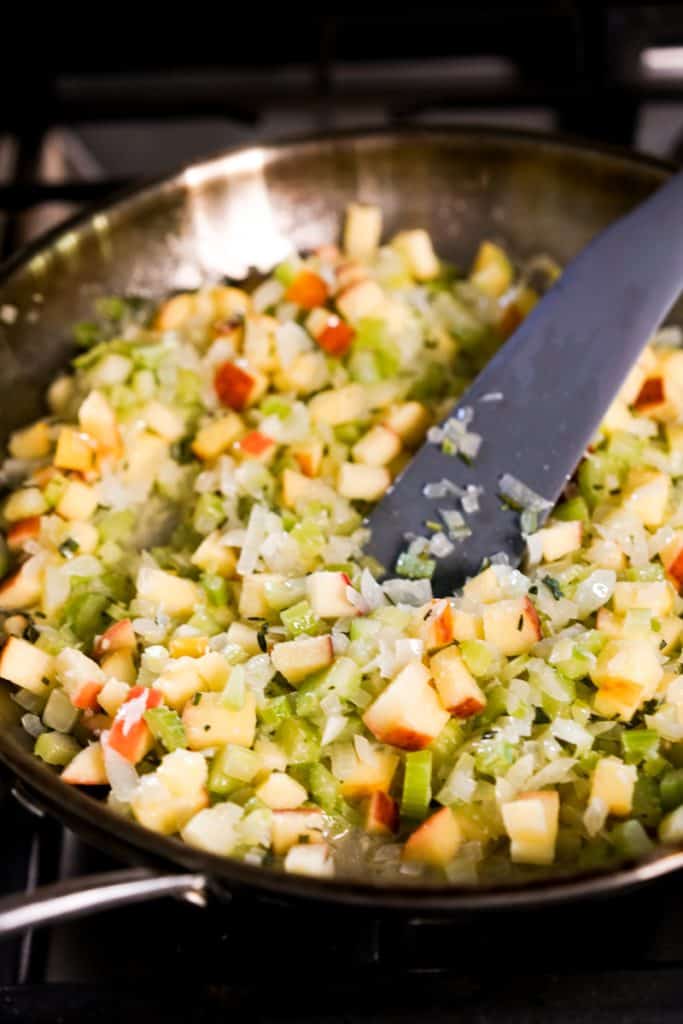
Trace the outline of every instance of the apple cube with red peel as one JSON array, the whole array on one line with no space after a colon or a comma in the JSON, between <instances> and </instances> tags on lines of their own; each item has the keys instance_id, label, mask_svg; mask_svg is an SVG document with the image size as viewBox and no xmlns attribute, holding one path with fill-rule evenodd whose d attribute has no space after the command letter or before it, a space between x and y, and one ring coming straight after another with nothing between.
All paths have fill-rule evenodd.
<instances>
[{"instance_id":1,"label":"apple cube with red peel","mask_svg":"<svg viewBox=\"0 0 683 1024\"><path fill-rule=\"evenodd\" d=\"M104 673L107 678L115 678L131 685L136 681L137 673L133 652L129 649L120 649L104 655L100 658L100 665Z\"/></svg>"},{"instance_id":2,"label":"apple cube with red peel","mask_svg":"<svg viewBox=\"0 0 683 1024\"><path fill-rule=\"evenodd\" d=\"M144 718L144 713L147 709L156 707L162 702L162 694L157 690L137 685L131 689L126 700L120 707L114 719L107 741L109 746L127 760L134 764L142 760L153 746L153 736Z\"/></svg>"},{"instance_id":3,"label":"apple cube with red peel","mask_svg":"<svg viewBox=\"0 0 683 1024\"><path fill-rule=\"evenodd\" d=\"M391 485L391 474L385 467L373 466L346 462L341 464L337 479L338 490L341 495L351 500L377 501L384 495Z\"/></svg>"},{"instance_id":4,"label":"apple cube with red peel","mask_svg":"<svg viewBox=\"0 0 683 1024\"><path fill-rule=\"evenodd\" d=\"M277 449L277 443L271 438L257 430L254 430L242 437L237 443L236 448L239 455L244 458L256 460L265 463L272 461Z\"/></svg>"},{"instance_id":5,"label":"apple cube with red peel","mask_svg":"<svg viewBox=\"0 0 683 1024\"><path fill-rule=\"evenodd\" d=\"M324 452L324 447L321 441L314 440L310 440L292 448L292 454L298 464L302 474L310 478L315 477L319 474Z\"/></svg>"},{"instance_id":6,"label":"apple cube with red peel","mask_svg":"<svg viewBox=\"0 0 683 1024\"><path fill-rule=\"evenodd\" d=\"M399 807L397 801L381 790L377 790L369 797L364 813L364 828L370 835L388 836L398 831L399 821Z\"/></svg>"},{"instance_id":7,"label":"apple cube with red peel","mask_svg":"<svg viewBox=\"0 0 683 1024\"><path fill-rule=\"evenodd\" d=\"M42 579L44 566L42 560L39 556L34 556L23 563L17 571L4 579L0 585L0 611L8 611L28 608L38 602L42 594Z\"/></svg>"},{"instance_id":8,"label":"apple cube with red peel","mask_svg":"<svg viewBox=\"0 0 683 1024\"><path fill-rule=\"evenodd\" d=\"M268 380L263 374L251 368L244 367L227 360L216 368L214 376L214 388L221 403L235 411L239 412L258 401L267 390Z\"/></svg>"},{"instance_id":9,"label":"apple cube with red peel","mask_svg":"<svg viewBox=\"0 0 683 1024\"><path fill-rule=\"evenodd\" d=\"M525 793L502 806L502 815L505 829L510 839L510 854L512 862L545 865L553 863L558 829L559 809L559 797L556 791L538 791Z\"/></svg>"},{"instance_id":10,"label":"apple cube with red peel","mask_svg":"<svg viewBox=\"0 0 683 1024\"><path fill-rule=\"evenodd\" d=\"M397 434L405 445L411 448L417 447L422 441L431 422L431 417L427 408L421 403L417 401L409 401L391 406L385 415L383 425Z\"/></svg>"},{"instance_id":11,"label":"apple cube with red peel","mask_svg":"<svg viewBox=\"0 0 683 1024\"><path fill-rule=\"evenodd\" d=\"M399 762L398 756L390 751L374 750L371 756L362 758L358 757L352 769L346 776L341 785L342 795L347 799L358 799L370 796L378 792L385 792L389 790Z\"/></svg>"},{"instance_id":12,"label":"apple cube with red peel","mask_svg":"<svg viewBox=\"0 0 683 1024\"><path fill-rule=\"evenodd\" d=\"M251 747L254 741L256 726L256 706L254 694L247 689L243 706L236 710L223 703L222 694L217 692L201 693L199 703L190 702L185 705L182 716L189 749L199 751L230 743L245 747Z\"/></svg>"},{"instance_id":13,"label":"apple cube with red peel","mask_svg":"<svg viewBox=\"0 0 683 1024\"><path fill-rule=\"evenodd\" d=\"M363 723L379 741L407 750L419 750L429 745L439 734L449 719L449 714L443 707L431 683L430 673L420 661L412 661L407 664L363 714Z\"/></svg>"},{"instance_id":14,"label":"apple cube with red peel","mask_svg":"<svg viewBox=\"0 0 683 1024\"><path fill-rule=\"evenodd\" d=\"M410 836L403 848L402 857L404 861L415 862L437 867L445 867L457 853L463 841L461 828L449 807L443 807L422 823Z\"/></svg>"},{"instance_id":15,"label":"apple cube with red peel","mask_svg":"<svg viewBox=\"0 0 683 1024\"><path fill-rule=\"evenodd\" d=\"M385 426L377 425L369 430L354 446L352 450L353 457L358 462L370 466L382 467L392 462L401 452L401 440L397 433Z\"/></svg>"},{"instance_id":16,"label":"apple cube with red peel","mask_svg":"<svg viewBox=\"0 0 683 1024\"><path fill-rule=\"evenodd\" d=\"M326 310L322 309L313 309L306 321L306 327L321 349L329 355L338 358L346 354L351 346L355 333L354 329L342 319Z\"/></svg>"},{"instance_id":17,"label":"apple cube with red peel","mask_svg":"<svg viewBox=\"0 0 683 1024\"><path fill-rule=\"evenodd\" d=\"M300 807L308 798L307 790L302 785L290 776L283 772L274 771L255 789L255 796L268 807L274 810L292 810Z\"/></svg>"},{"instance_id":18,"label":"apple cube with red peel","mask_svg":"<svg viewBox=\"0 0 683 1024\"><path fill-rule=\"evenodd\" d=\"M430 658L429 665L441 703L450 713L460 718L468 718L482 711L486 705L486 697L465 665L456 646L450 646L441 650Z\"/></svg>"},{"instance_id":19,"label":"apple cube with red peel","mask_svg":"<svg viewBox=\"0 0 683 1024\"><path fill-rule=\"evenodd\" d=\"M203 460L211 460L228 450L244 431L244 425L240 416L232 411L207 424L198 431L192 444L193 453Z\"/></svg>"},{"instance_id":20,"label":"apple cube with red peel","mask_svg":"<svg viewBox=\"0 0 683 1024\"><path fill-rule=\"evenodd\" d=\"M672 538L662 549L660 553L660 558L668 576L678 591L680 592L683 586L683 530L677 530Z\"/></svg>"},{"instance_id":21,"label":"apple cube with red peel","mask_svg":"<svg viewBox=\"0 0 683 1024\"><path fill-rule=\"evenodd\" d=\"M303 680L313 673L331 665L334 659L334 652L331 635L311 637L301 637L273 645L271 657L274 666L287 680L290 684L295 685Z\"/></svg>"},{"instance_id":22,"label":"apple cube with red peel","mask_svg":"<svg viewBox=\"0 0 683 1024\"><path fill-rule=\"evenodd\" d=\"M583 535L583 523L577 520L560 522L537 531L533 536L540 545L543 562L554 562L580 549Z\"/></svg>"},{"instance_id":23,"label":"apple cube with red peel","mask_svg":"<svg viewBox=\"0 0 683 1024\"><path fill-rule=\"evenodd\" d=\"M106 773L101 743L97 741L90 744L78 753L63 770L61 774L62 781L75 785L107 785L109 780Z\"/></svg>"},{"instance_id":24,"label":"apple cube with red peel","mask_svg":"<svg viewBox=\"0 0 683 1024\"><path fill-rule=\"evenodd\" d=\"M41 515L36 515L13 522L7 531L6 537L8 546L11 551L16 551L21 550L28 541L37 539L40 534L41 524Z\"/></svg>"},{"instance_id":25,"label":"apple cube with red peel","mask_svg":"<svg viewBox=\"0 0 683 1024\"><path fill-rule=\"evenodd\" d=\"M116 651L125 650L134 651L137 647L137 638L130 619L122 619L113 623L100 636L96 637L94 645L94 655L98 658Z\"/></svg>"},{"instance_id":26,"label":"apple cube with red peel","mask_svg":"<svg viewBox=\"0 0 683 1024\"><path fill-rule=\"evenodd\" d=\"M99 665L80 651L74 648L65 648L55 657L54 664L58 681L62 684L73 705L82 708L96 708L96 698L105 681L105 677Z\"/></svg>"},{"instance_id":27,"label":"apple cube with red peel","mask_svg":"<svg viewBox=\"0 0 683 1024\"><path fill-rule=\"evenodd\" d=\"M346 255L352 259L368 260L374 256L379 245L382 228L382 212L379 206L368 204L351 203L347 208L344 226L343 239L343 248Z\"/></svg>"},{"instance_id":28,"label":"apple cube with red peel","mask_svg":"<svg viewBox=\"0 0 683 1024\"><path fill-rule=\"evenodd\" d=\"M620 759L616 757L609 757L598 761L594 771L591 786L591 800L597 798L603 802L609 813L618 816L627 816L632 812L633 794L638 772L636 766L626 764Z\"/></svg>"},{"instance_id":29,"label":"apple cube with red peel","mask_svg":"<svg viewBox=\"0 0 683 1024\"><path fill-rule=\"evenodd\" d=\"M509 657L513 657L528 652L542 637L540 621L535 608L527 596L495 602L485 606L482 615L485 640L496 646L501 653Z\"/></svg>"},{"instance_id":30,"label":"apple cube with red peel","mask_svg":"<svg viewBox=\"0 0 683 1024\"><path fill-rule=\"evenodd\" d=\"M419 633L426 651L430 651L451 644L455 638L454 628L455 624L455 610L451 601L447 599L439 599L431 602L426 611L421 611L421 617Z\"/></svg>"},{"instance_id":31,"label":"apple cube with red peel","mask_svg":"<svg viewBox=\"0 0 683 1024\"><path fill-rule=\"evenodd\" d=\"M275 810L272 817L271 834L272 849L276 855L285 855L291 847L300 843L308 843L313 844L323 842L323 831L325 824L325 816L319 809L315 808L308 809L304 808L297 810Z\"/></svg>"},{"instance_id":32,"label":"apple cube with red peel","mask_svg":"<svg viewBox=\"0 0 683 1024\"><path fill-rule=\"evenodd\" d=\"M348 593L351 584L348 576L344 572L330 571L319 571L311 574L306 578L307 597L315 615L320 618L336 619L356 616L360 613L359 608L349 600Z\"/></svg>"},{"instance_id":33,"label":"apple cube with red peel","mask_svg":"<svg viewBox=\"0 0 683 1024\"><path fill-rule=\"evenodd\" d=\"M41 696L45 695L47 691L47 683L52 677L54 666L54 660L53 656L39 649L20 637L10 636L5 643L0 654L0 677L22 688Z\"/></svg>"},{"instance_id":34,"label":"apple cube with red peel","mask_svg":"<svg viewBox=\"0 0 683 1024\"><path fill-rule=\"evenodd\" d=\"M667 398L665 380L661 374L645 378L633 403L635 409L642 414L659 420L673 418L675 417L675 409Z\"/></svg>"}]
</instances>

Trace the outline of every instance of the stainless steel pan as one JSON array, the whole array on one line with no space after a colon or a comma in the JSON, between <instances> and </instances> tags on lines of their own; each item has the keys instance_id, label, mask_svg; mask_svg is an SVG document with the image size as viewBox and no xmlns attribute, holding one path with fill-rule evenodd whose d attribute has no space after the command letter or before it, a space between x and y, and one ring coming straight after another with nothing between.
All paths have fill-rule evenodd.
<instances>
[{"instance_id":1,"label":"stainless steel pan","mask_svg":"<svg viewBox=\"0 0 683 1024\"><path fill-rule=\"evenodd\" d=\"M225 276L242 277L251 265L266 271L292 245L304 249L337 238L345 204L354 199L380 203L388 230L421 225L430 231L441 254L466 267L481 237L500 238L520 258L544 251L565 263L596 233L647 195L671 173L670 166L643 157L554 138L503 131L467 128L347 135L239 150L187 168L177 175L131 193L73 221L15 257L0 276L0 304L17 308L16 322L0 324L0 437L41 411L41 396L53 373L67 362L71 324L89 314L95 296L132 292L156 297ZM18 721L20 711L0 685L0 756L30 799L90 841L135 866L130 870L53 887L0 902L0 934L119 903L173 893L201 903L210 894L222 900L244 887L285 898L434 914L541 903L616 891L683 867L683 850L662 850L646 863L602 875L547 881L523 889L465 890L444 886L378 885L360 881L305 879L212 856L123 820L86 794L61 782L53 770L34 758Z\"/></svg>"}]
</instances>

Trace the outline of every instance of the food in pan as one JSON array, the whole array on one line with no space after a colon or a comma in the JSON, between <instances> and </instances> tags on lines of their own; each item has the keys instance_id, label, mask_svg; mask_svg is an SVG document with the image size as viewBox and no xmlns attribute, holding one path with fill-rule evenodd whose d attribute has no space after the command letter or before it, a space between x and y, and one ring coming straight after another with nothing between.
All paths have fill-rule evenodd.
<instances>
[{"instance_id":1,"label":"food in pan","mask_svg":"<svg viewBox=\"0 0 683 1024\"><path fill-rule=\"evenodd\" d=\"M520 509L528 556L519 571L492 552L490 562L453 597L433 599L430 581L436 563L477 529L478 493L443 480L426 483L435 514L386 574L364 554L364 517L425 438L458 458L477 458L476 409L440 428L433 426L538 298L539 280L557 273L548 259L517 268L499 245L484 241L467 276L439 259L425 230L407 230L380 246L381 211L357 204L348 212L342 244L288 259L250 291L228 284L173 296L156 307L132 299L101 299L95 321L77 325L73 372L54 381L47 396L51 414L12 435L4 468L2 616L5 639L0 666L39 757L59 771L65 783L90 788L119 813L208 852L315 876L426 877L467 884L609 865L641 857L657 842L683 839L683 677L680 672L683 599L683 356L675 329L661 331L634 367L562 500L538 529L538 503L519 480L506 480L505 497ZM505 395L488 395L505 416Z\"/></svg>"}]
</instances>

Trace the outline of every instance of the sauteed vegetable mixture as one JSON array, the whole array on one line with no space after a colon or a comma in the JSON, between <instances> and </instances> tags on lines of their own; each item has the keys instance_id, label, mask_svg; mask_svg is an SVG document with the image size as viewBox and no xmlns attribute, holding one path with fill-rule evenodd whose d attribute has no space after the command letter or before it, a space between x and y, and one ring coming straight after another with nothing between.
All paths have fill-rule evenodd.
<instances>
[{"instance_id":1,"label":"sauteed vegetable mixture","mask_svg":"<svg viewBox=\"0 0 683 1024\"><path fill-rule=\"evenodd\" d=\"M289 259L253 289L222 285L173 296L155 308L137 299L101 299L93 322L77 325L74 370L49 388L50 415L11 436L6 463L0 603L6 636L0 666L39 757L60 771L65 784L94 788L118 813L212 853L317 876L432 877L465 884L610 864L646 855L656 840L683 840L683 676L680 672L683 565L683 354L676 329L661 331L634 367L564 497L539 530L539 501L519 481L507 480L507 497L519 507L529 551L521 571L496 556L453 598L433 599L429 580L437 561L477 529L478 493L443 480L426 482L435 513L386 574L364 554L364 517L425 438L459 458L477 459L476 407L441 428L433 427L558 271L548 259L515 268L502 248L484 241L467 276L437 258L425 230L406 230L382 246L380 209L355 204L347 214L343 243ZM505 394L486 395L505 419Z\"/></svg>"}]
</instances>

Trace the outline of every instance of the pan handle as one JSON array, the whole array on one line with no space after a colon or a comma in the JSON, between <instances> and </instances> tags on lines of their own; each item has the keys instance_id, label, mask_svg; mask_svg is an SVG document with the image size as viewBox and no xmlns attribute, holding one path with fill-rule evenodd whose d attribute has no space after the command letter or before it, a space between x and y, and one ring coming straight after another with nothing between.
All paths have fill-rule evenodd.
<instances>
[{"instance_id":1,"label":"pan handle","mask_svg":"<svg viewBox=\"0 0 683 1024\"><path fill-rule=\"evenodd\" d=\"M0 939L37 926L78 917L124 905L171 895L184 898L200 906L206 904L207 880L203 875L189 873L163 874L144 867L101 873L39 887L28 894L16 894L0 900Z\"/></svg>"}]
</instances>

